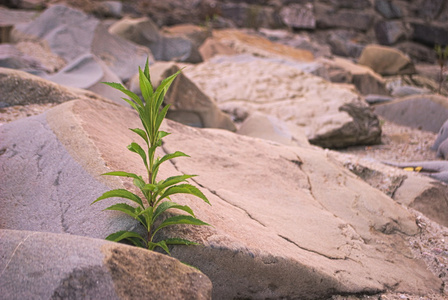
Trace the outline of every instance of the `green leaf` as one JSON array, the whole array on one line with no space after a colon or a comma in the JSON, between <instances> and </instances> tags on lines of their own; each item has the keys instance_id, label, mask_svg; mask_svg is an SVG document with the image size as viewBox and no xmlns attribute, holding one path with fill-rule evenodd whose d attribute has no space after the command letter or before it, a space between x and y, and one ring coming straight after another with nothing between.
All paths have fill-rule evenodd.
<instances>
[{"instance_id":1,"label":"green leaf","mask_svg":"<svg viewBox=\"0 0 448 300\"><path fill-rule=\"evenodd\" d=\"M160 126L166 115L170 106L170 104L167 104L160 112L157 116L156 120L155 129L157 131L159 130Z\"/></svg>"},{"instance_id":2,"label":"green leaf","mask_svg":"<svg viewBox=\"0 0 448 300\"><path fill-rule=\"evenodd\" d=\"M158 135L158 139L160 140L166 136L170 134L172 134L164 131L159 131Z\"/></svg>"},{"instance_id":3,"label":"green leaf","mask_svg":"<svg viewBox=\"0 0 448 300\"><path fill-rule=\"evenodd\" d=\"M147 78L150 83L151 83L150 75L149 70L149 58L148 56L145 64L144 73L144 74L146 78ZM151 85L152 87L152 84Z\"/></svg>"},{"instance_id":4,"label":"green leaf","mask_svg":"<svg viewBox=\"0 0 448 300\"><path fill-rule=\"evenodd\" d=\"M146 167L147 167L147 157L145 152L141 147L139 144L132 142L127 148L131 151L136 153L139 154L143 161Z\"/></svg>"},{"instance_id":5,"label":"green leaf","mask_svg":"<svg viewBox=\"0 0 448 300\"><path fill-rule=\"evenodd\" d=\"M170 217L164 220L154 231L152 235L153 236L161 229L168 226L175 225L187 224L192 225L206 225L210 226L210 224L209 224L191 216L181 215L176 216Z\"/></svg>"},{"instance_id":6,"label":"green leaf","mask_svg":"<svg viewBox=\"0 0 448 300\"><path fill-rule=\"evenodd\" d=\"M142 247L146 244L146 240L140 235L134 232L128 231L118 231L106 237L106 240L110 241L117 242L124 240L128 240L132 242L133 244L137 246Z\"/></svg>"},{"instance_id":7,"label":"green leaf","mask_svg":"<svg viewBox=\"0 0 448 300\"><path fill-rule=\"evenodd\" d=\"M143 107L143 103L139 97L134 93L126 89L123 85L119 83L107 82L103 82L103 84L105 84L122 92L128 96L138 105L142 107Z\"/></svg>"},{"instance_id":8,"label":"green leaf","mask_svg":"<svg viewBox=\"0 0 448 300\"><path fill-rule=\"evenodd\" d=\"M148 145L148 139L147 135L145 131L139 128L134 128L136 129L129 129L132 131L136 133L145 140L145 141Z\"/></svg>"},{"instance_id":9,"label":"green leaf","mask_svg":"<svg viewBox=\"0 0 448 300\"><path fill-rule=\"evenodd\" d=\"M139 81L140 89L147 105L148 105L148 103L152 97L153 93L153 89L148 79L143 72L139 66Z\"/></svg>"},{"instance_id":10,"label":"green leaf","mask_svg":"<svg viewBox=\"0 0 448 300\"><path fill-rule=\"evenodd\" d=\"M158 216L164 212L169 209L177 209L182 210L194 217L194 214L191 208L187 206L180 205L171 201L166 201L159 204L154 212L153 218L154 222L158 217Z\"/></svg>"},{"instance_id":11,"label":"green leaf","mask_svg":"<svg viewBox=\"0 0 448 300\"><path fill-rule=\"evenodd\" d=\"M158 184L159 191L160 190L162 190L168 187L176 184L187 180L187 179L197 176L195 175L179 175L177 176L173 176L168 178L162 182Z\"/></svg>"},{"instance_id":12,"label":"green leaf","mask_svg":"<svg viewBox=\"0 0 448 300\"><path fill-rule=\"evenodd\" d=\"M121 99L125 101L132 107L136 110L138 111L138 106L135 104L136 103L126 98L122 97Z\"/></svg>"},{"instance_id":13,"label":"green leaf","mask_svg":"<svg viewBox=\"0 0 448 300\"><path fill-rule=\"evenodd\" d=\"M101 200L108 198L118 197L128 199L138 204L143 208L144 208L142 201L138 196L124 189L115 189L106 192L92 203L93 204Z\"/></svg>"},{"instance_id":14,"label":"green leaf","mask_svg":"<svg viewBox=\"0 0 448 300\"><path fill-rule=\"evenodd\" d=\"M163 101L165 95L175 78L180 74L182 70L179 70L174 74L163 80L157 88L155 93L154 98L157 102L156 101L156 106L158 109L161 105Z\"/></svg>"},{"instance_id":15,"label":"green leaf","mask_svg":"<svg viewBox=\"0 0 448 300\"><path fill-rule=\"evenodd\" d=\"M169 238L164 240L167 245L200 245L200 244L186 239L176 238Z\"/></svg>"},{"instance_id":16,"label":"green leaf","mask_svg":"<svg viewBox=\"0 0 448 300\"><path fill-rule=\"evenodd\" d=\"M183 184L179 185L173 186L167 189L159 199L159 201L164 198L171 195L176 194L191 194L200 198L206 202L206 203L210 204L210 203L204 194L198 189L190 184Z\"/></svg>"},{"instance_id":17,"label":"green leaf","mask_svg":"<svg viewBox=\"0 0 448 300\"><path fill-rule=\"evenodd\" d=\"M168 248L166 243L163 240L156 243L152 242L150 242L148 244L148 248L149 250L153 250L157 247L161 247L164 251L165 250L168 255L171 255Z\"/></svg>"},{"instance_id":18,"label":"green leaf","mask_svg":"<svg viewBox=\"0 0 448 300\"><path fill-rule=\"evenodd\" d=\"M157 160L153 167L153 169L154 171L159 168L160 165L164 162L171 159L178 157L183 157L181 156L188 157L190 156L182 152L178 151L174 152L176 153L167 154L163 156L160 160Z\"/></svg>"},{"instance_id":19,"label":"green leaf","mask_svg":"<svg viewBox=\"0 0 448 300\"><path fill-rule=\"evenodd\" d=\"M129 205L125 203L117 203L119 204L115 204L103 210L111 210L120 211L134 218L137 218L138 215L136 214L135 209L134 207Z\"/></svg>"},{"instance_id":20,"label":"green leaf","mask_svg":"<svg viewBox=\"0 0 448 300\"><path fill-rule=\"evenodd\" d=\"M133 173L130 173L122 171L113 171L111 172L103 173L102 175L119 176L123 177L127 177L139 179L143 180L142 177L137 175Z\"/></svg>"}]
</instances>

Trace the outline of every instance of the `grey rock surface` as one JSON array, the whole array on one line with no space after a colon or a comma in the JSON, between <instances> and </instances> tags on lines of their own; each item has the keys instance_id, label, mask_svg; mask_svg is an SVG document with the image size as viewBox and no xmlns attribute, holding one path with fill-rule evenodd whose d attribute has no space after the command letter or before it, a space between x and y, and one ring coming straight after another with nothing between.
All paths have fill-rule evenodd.
<instances>
[{"instance_id":1,"label":"grey rock surface","mask_svg":"<svg viewBox=\"0 0 448 300\"><path fill-rule=\"evenodd\" d=\"M4 299L121 299L129 298L142 299L210 299L212 287L210 280L199 271L165 255L121 244L109 242L102 240L66 234L57 234L45 232L12 230L0 229L0 290Z\"/></svg>"}]
</instances>

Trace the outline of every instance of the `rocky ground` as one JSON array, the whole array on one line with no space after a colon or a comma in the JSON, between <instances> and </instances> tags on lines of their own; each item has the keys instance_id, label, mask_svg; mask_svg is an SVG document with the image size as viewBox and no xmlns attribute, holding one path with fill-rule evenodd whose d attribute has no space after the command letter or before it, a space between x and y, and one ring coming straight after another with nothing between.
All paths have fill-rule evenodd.
<instances>
[{"instance_id":1,"label":"rocky ground","mask_svg":"<svg viewBox=\"0 0 448 300\"><path fill-rule=\"evenodd\" d=\"M395 161L399 162L429 160L435 160L435 152L430 149L431 146L436 137L436 134L429 132L398 125L388 121L381 120L383 133L382 134L382 144L370 146L351 147L347 149L338 150L340 153L365 159L371 159L381 161ZM410 245L414 255L423 260L431 271L445 282L445 293L448 294L448 228L442 226L432 221L424 216L418 211L412 210L417 218L418 225L421 229L422 234L417 236L409 237L405 237ZM49 104L35 104L20 106L12 106L4 108L0 108L0 125L6 123L22 118L39 114L47 110L56 105L51 103ZM331 299L337 300L348 299L367 299L396 300L407 299L411 300L438 299L433 295L427 295L423 297L401 293L387 293L379 296L377 295L357 297L335 296Z\"/></svg>"}]
</instances>

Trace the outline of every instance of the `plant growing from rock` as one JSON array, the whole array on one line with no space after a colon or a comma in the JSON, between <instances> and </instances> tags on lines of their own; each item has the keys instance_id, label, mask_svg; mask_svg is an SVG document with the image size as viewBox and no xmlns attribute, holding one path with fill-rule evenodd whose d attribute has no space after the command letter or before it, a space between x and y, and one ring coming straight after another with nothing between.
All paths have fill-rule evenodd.
<instances>
[{"instance_id":1,"label":"plant growing from rock","mask_svg":"<svg viewBox=\"0 0 448 300\"><path fill-rule=\"evenodd\" d=\"M126 231L119 231L109 235L106 240L118 242L127 241L139 247L143 247L152 250L159 246L170 255L168 245L194 245L194 242L179 238L172 238L156 241L155 236L164 227L181 224L202 225L210 225L195 217L194 213L190 207L173 202L170 197L176 194L190 194L198 197L210 205L205 195L198 189L192 185L184 182L196 175L179 175L156 181L161 164L177 157L189 156L179 151L156 158L156 149L162 145L162 139L170 133L159 130L168 110L170 105L162 107L163 99L171 84L180 71L163 80L155 91L151 83L149 69L147 61L143 72L139 67L139 83L143 100L134 93L128 90L121 84L104 82L108 85L122 92L130 98L121 98L138 112L143 128L129 129L142 138L146 145L145 150L138 144L133 142L128 146L128 150L140 156L147 172L147 182L142 176L132 173L121 171L108 172L102 175L127 177L132 178L135 186L140 190L142 197L124 189L116 189L106 192L91 204L108 198L119 197L133 201L136 205L132 206L126 203L113 204L104 210L111 210L120 211L139 221L147 231L146 237L136 232ZM168 209L175 209L185 212L187 215L177 215L168 217L164 219L162 217Z\"/></svg>"},{"instance_id":2,"label":"plant growing from rock","mask_svg":"<svg viewBox=\"0 0 448 300\"><path fill-rule=\"evenodd\" d=\"M439 79L439 83L438 92L440 95L442 88L442 87L444 80L443 73L446 61L447 61L448 57L448 47L447 45L444 49L442 46L438 45L435 46L435 50L437 57L437 62L440 68Z\"/></svg>"}]
</instances>

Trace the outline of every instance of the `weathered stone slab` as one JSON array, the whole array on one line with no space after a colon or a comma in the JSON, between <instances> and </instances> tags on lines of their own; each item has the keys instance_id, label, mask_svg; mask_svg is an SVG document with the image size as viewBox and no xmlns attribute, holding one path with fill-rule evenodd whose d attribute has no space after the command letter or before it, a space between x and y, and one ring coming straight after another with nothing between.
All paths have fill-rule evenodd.
<instances>
[{"instance_id":1,"label":"weathered stone slab","mask_svg":"<svg viewBox=\"0 0 448 300\"><path fill-rule=\"evenodd\" d=\"M121 244L109 242L102 240L66 234L57 234L45 232L10 230L0 229L0 265L1 273L0 288L4 299L122 299L126 298L153 299L211 299L212 286L210 280L199 271L165 255Z\"/></svg>"},{"instance_id":2,"label":"weathered stone slab","mask_svg":"<svg viewBox=\"0 0 448 300\"><path fill-rule=\"evenodd\" d=\"M185 70L186 74L206 93L216 100L219 106L226 111L231 111L236 107L243 107L249 112L257 111L274 116L284 121L290 122L304 129L309 140L318 145L325 147L341 147L357 144L379 142L380 134L379 124L374 116L370 113L367 105L356 92L347 88L330 83L318 77L304 73L297 68L294 61L279 61L243 56L224 59L216 59Z\"/></svg>"}]
</instances>

